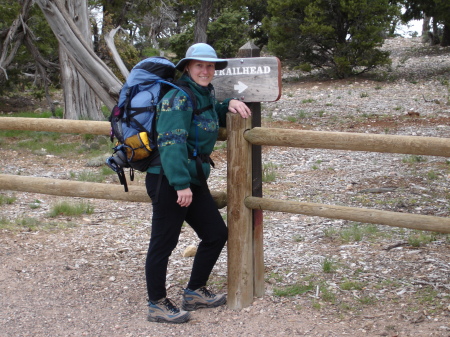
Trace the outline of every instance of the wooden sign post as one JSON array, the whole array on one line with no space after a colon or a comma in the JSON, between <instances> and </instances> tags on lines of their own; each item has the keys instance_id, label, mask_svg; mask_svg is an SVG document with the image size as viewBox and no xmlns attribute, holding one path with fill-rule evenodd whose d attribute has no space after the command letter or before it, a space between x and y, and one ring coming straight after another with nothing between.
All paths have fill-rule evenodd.
<instances>
[{"instance_id":1,"label":"wooden sign post","mask_svg":"<svg viewBox=\"0 0 450 337\"><path fill-rule=\"evenodd\" d=\"M246 129L261 126L261 102L276 101L281 97L281 65L279 60L274 57L259 58L260 52L258 47L250 42L239 49L238 58L228 60L228 66L224 70L216 71L213 82L216 98L220 101L232 97L247 103L252 112L251 126L247 122L244 128L239 128L239 116L228 116L227 121L228 147L228 154L236 154L228 157L228 226L229 230L228 249L228 306L234 309L240 309L251 304L254 296L263 298L264 292L263 216L261 210L252 210L248 218L248 211L243 204L245 198L249 196L262 197L262 171L261 146L248 145L243 138L243 134ZM247 162L247 156L239 155L243 149L248 147L251 157L251 162ZM237 181L237 172L241 173L241 181Z\"/></svg>"}]
</instances>

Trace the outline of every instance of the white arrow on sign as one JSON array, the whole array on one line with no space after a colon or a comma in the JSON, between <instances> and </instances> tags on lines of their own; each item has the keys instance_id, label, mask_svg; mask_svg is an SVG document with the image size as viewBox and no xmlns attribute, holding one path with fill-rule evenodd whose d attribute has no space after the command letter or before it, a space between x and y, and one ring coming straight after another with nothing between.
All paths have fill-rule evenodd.
<instances>
[{"instance_id":1,"label":"white arrow on sign","mask_svg":"<svg viewBox=\"0 0 450 337\"><path fill-rule=\"evenodd\" d=\"M242 93L244 91L249 87L240 81L239 80L237 85L234 85L234 90L238 90L238 93Z\"/></svg>"}]
</instances>

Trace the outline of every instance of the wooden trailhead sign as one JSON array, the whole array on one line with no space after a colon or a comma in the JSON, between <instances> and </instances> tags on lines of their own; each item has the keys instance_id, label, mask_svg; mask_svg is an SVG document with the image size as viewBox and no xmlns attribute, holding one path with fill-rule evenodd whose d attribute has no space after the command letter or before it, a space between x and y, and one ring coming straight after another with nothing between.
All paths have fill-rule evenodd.
<instances>
[{"instance_id":1,"label":"wooden trailhead sign","mask_svg":"<svg viewBox=\"0 0 450 337\"><path fill-rule=\"evenodd\" d=\"M216 70L212 83L214 87L217 100L222 101L227 98L233 97L245 102L268 102L277 101L281 95L281 64L278 58L274 57L257 57L253 58L239 58L227 59L228 65L224 70Z\"/></svg>"}]
</instances>

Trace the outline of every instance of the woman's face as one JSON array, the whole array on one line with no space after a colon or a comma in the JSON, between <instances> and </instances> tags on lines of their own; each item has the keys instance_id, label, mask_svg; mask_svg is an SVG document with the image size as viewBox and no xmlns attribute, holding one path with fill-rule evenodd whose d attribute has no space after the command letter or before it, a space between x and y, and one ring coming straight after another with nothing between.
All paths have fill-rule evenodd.
<instances>
[{"instance_id":1,"label":"woman's face","mask_svg":"<svg viewBox=\"0 0 450 337\"><path fill-rule=\"evenodd\" d=\"M191 78L198 84L202 86L208 86L211 82L214 76L215 68L215 63L195 60L191 60L187 66L187 71Z\"/></svg>"}]
</instances>

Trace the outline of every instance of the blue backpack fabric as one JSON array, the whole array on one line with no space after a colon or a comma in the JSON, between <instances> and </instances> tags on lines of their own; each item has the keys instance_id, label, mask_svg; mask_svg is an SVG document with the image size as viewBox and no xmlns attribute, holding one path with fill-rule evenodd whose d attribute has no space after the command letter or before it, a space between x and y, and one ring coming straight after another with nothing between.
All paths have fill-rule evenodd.
<instances>
[{"instance_id":1,"label":"blue backpack fabric","mask_svg":"<svg viewBox=\"0 0 450 337\"><path fill-rule=\"evenodd\" d=\"M180 81L174 81L175 73L175 65L164 57L151 57L141 61L134 66L120 92L118 103L112 110L110 117L111 129L110 139L113 143L115 137L117 141L113 149L113 155L106 160L106 164L118 174L121 183L127 193L128 189L123 168L130 168L130 179L134 180L134 169L144 172L152 165L160 165L159 153L157 147L156 118L158 104L162 98L172 87L184 92L192 104L194 112L196 112L196 101L195 96L187 85Z\"/></svg>"},{"instance_id":2,"label":"blue backpack fabric","mask_svg":"<svg viewBox=\"0 0 450 337\"><path fill-rule=\"evenodd\" d=\"M124 110L123 117L127 120L122 126L123 138L126 139L136 134L138 130L151 132L152 128L153 119L151 118L156 107L166 90L166 86L171 84L174 79L175 73L175 67L173 63L166 59L161 57L152 57L144 60L135 65L125 83L119 95L118 107Z\"/></svg>"}]
</instances>

